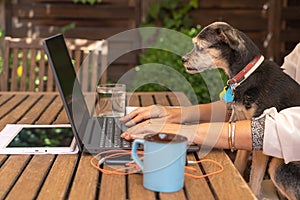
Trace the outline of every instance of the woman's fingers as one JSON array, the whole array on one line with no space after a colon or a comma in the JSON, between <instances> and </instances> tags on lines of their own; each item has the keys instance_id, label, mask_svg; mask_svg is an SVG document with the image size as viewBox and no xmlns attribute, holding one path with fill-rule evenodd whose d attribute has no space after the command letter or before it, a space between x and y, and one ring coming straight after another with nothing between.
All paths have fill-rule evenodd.
<instances>
[{"instance_id":1,"label":"woman's fingers","mask_svg":"<svg viewBox=\"0 0 300 200\"><path fill-rule=\"evenodd\" d=\"M132 127L127 129L122 135L121 133L121 137L125 138L126 140L130 140L138 138L143 138L144 135L153 133L157 133L161 131L163 129L164 125L165 124L157 123L152 123L152 118L151 120L147 120Z\"/></svg>"},{"instance_id":2,"label":"woman's fingers","mask_svg":"<svg viewBox=\"0 0 300 200\"><path fill-rule=\"evenodd\" d=\"M120 121L125 123L126 126L130 127L142 122L149 119L153 118L164 117L166 112L165 111L162 106L158 106L154 105L153 106L143 107L137 108L127 115L121 118L120 117Z\"/></svg>"}]
</instances>

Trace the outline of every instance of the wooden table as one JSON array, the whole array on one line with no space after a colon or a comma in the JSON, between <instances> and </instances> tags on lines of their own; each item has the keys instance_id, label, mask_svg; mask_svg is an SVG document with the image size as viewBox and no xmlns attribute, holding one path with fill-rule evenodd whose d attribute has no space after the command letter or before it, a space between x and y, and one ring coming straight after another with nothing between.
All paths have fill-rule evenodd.
<instances>
[{"instance_id":1,"label":"wooden table","mask_svg":"<svg viewBox=\"0 0 300 200\"><path fill-rule=\"evenodd\" d=\"M185 177L185 184L183 189L174 193L157 193L144 189L142 185L142 175L138 174L125 176L121 175L110 175L102 174L91 166L90 161L92 156L85 153L81 153L74 155L0 155L0 199L81 199L85 200L90 199L102 199L106 200L115 199L205 199L255 199L247 184L239 174L226 154L220 150L213 150L204 158L209 158L219 162L224 166L224 171L220 174L209 177L210 178L197 179ZM67 117L62 105L60 97L57 93L18 93L0 92L0 131L9 123L46 124L51 124L68 123ZM182 104L189 105L189 100L181 93L165 93L134 93L129 101L130 106L145 106L153 104L170 105L174 106L179 105L179 100ZM208 173L219 169L217 166L207 163L196 166L199 173ZM196 153L187 155L189 159L197 159L198 155Z\"/></svg>"}]
</instances>

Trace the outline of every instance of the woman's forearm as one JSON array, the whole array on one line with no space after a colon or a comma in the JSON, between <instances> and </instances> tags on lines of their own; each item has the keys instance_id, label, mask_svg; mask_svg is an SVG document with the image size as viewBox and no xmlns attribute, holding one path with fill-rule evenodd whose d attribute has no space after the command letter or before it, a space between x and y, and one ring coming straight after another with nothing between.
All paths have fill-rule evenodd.
<instances>
[{"instance_id":1,"label":"woman's forearm","mask_svg":"<svg viewBox=\"0 0 300 200\"><path fill-rule=\"evenodd\" d=\"M230 149L228 137L229 139L229 127L228 129L229 123L227 122L223 123L221 122L217 122L215 123L205 123L197 125L197 131L194 136L193 138L193 142L197 144L211 146L222 149ZM244 121L239 121L235 122L234 139L234 147L237 149L248 150L252 150L252 142L251 125L251 121L249 120L242 120Z\"/></svg>"},{"instance_id":2,"label":"woman's forearm","mask_svg":"<svg viewBox=\"0 0 300 200\"><path fill-rule=\"evenodd\" d=\"M182 123L207 122L221 122L228 121L228 117L227 106L225 102L221 101L217 101L212 103L207 104L203 104L185 107L182 108L182 119Z\"/></svg>"},{"instance_id":3,"label":"woman's forearm","mask_svg":"<svg viewBox=\"0 0 300 200\"><path fill-rule=\"evenodd\" d=\"M179 134L187 137L189 142L190 143L194 143L200 145L208 146L221 149L230 149L229 138L229 130L232 137L234 133L234 140L231 140L232 144L235 149L248 150L252 150L252 141L251 124L251 120L244 120L235 122L235 126L232 122L230 130L229 128L229 123L227 122L204 123L191 125L169 124L162 125L161 129L157 128L155 129L159 132L166 132L175 134ZM235 127L233 130L233 125Z\"/></svg>"}]
</instances>

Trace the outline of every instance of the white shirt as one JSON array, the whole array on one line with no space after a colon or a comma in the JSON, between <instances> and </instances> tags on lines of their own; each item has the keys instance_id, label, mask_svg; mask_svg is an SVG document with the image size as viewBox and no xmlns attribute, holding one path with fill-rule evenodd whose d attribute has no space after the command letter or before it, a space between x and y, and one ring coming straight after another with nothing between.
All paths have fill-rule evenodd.
<instances>
[{"instance_id":1,"label":"white shirt","mask_svg":"<svg viewBox=\"0 0 300 200\"><path fill-rule=\"evenodd\" d=\"M292 161L300 161L300 107L293 107L282 110L278 113L275 107L273 107L264 111L263 116L265 116L265 124L264 137L263 150L264 154L284 159L285 163L288 163ZM300 84L300 42L291 53L285 57L282 67L286 73L294 79Z\"/></svg>"}]
</instances>

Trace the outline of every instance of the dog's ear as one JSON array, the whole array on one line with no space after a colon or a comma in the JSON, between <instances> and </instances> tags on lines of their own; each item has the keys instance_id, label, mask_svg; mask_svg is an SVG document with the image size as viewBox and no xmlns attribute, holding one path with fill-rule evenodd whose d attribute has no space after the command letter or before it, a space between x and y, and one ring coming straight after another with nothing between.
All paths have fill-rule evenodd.
<instances>
[{"instance_id":1,"label":"dog's ear","mask_svg":"<svg viewBox=\"0 0 300 200\"><path fill-rule=\"evenodd\" d=\"M240 51L245 47L244 45L245 41L243 39L240 35L238 30L231 28L233 29L226 29L218 28L216 29L216 33L217 35L219 40L227 44L233 49L239 51Z\"/></svg>"}]
</instances>

